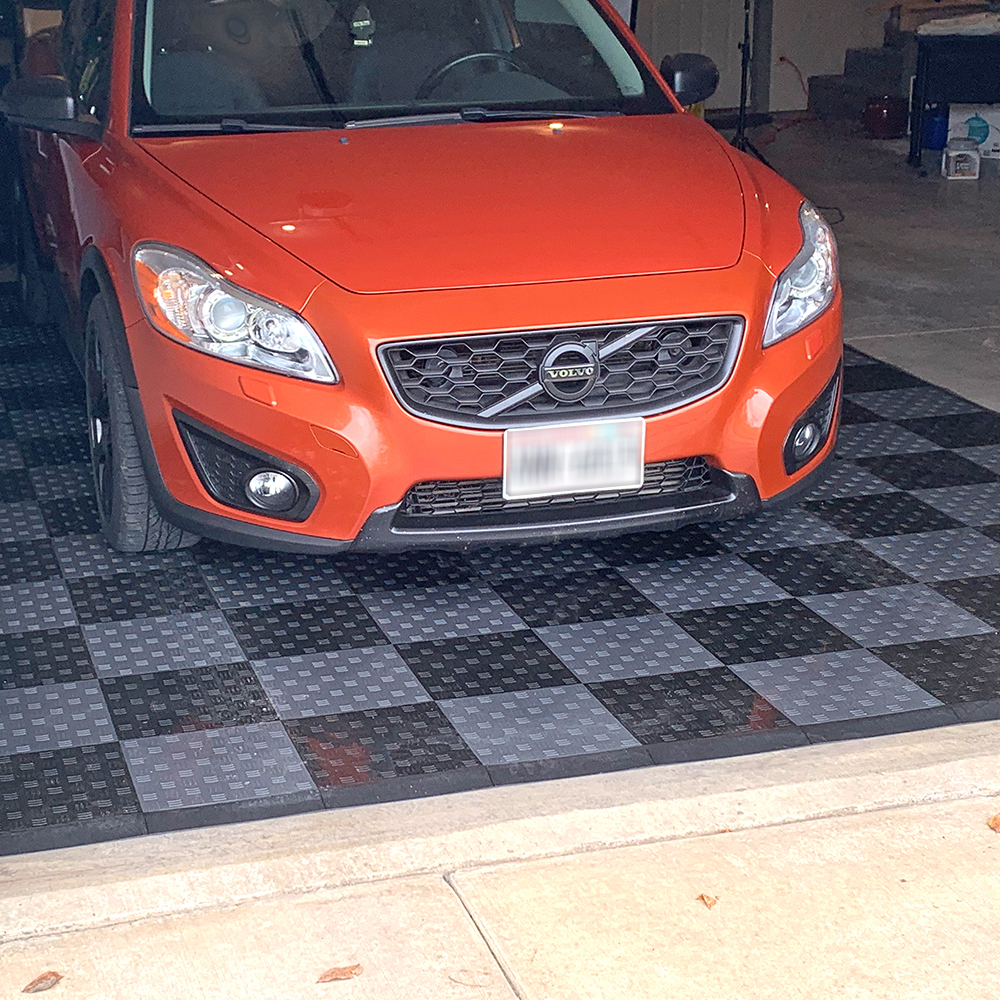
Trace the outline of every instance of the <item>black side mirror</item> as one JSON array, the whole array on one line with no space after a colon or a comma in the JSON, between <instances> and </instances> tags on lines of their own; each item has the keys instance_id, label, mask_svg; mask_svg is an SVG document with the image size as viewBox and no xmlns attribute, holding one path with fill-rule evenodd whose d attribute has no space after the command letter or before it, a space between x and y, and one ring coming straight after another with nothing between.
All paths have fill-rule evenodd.
<instances>
[{"instance_id":1,"label":"black side mirror","mask_svg":"<svg viewBox=\"0 0 1000 1000\"><path fill-rule=\"evenodd\" d=\"M99 139L104 131L97 122L82 121L77 118L76 103L65 78L60 76L33 76L15 79L8 83L0 96L0 111L11 124L48 132L80 135L88 138Z\"/></svg>"},{"instance_id":2,"label":"black side mirror","mask_svg":"<svg viewBox=\"0 0 1000 1000\"><path fill-rule=\"evenodd\" d=\"M682 105L689 106L706 100L713 95L718 87L720 79L719 71L714 61L704 55L692 53L681 53L673 56L665 56L660 65L661 74L672 89Z\"/></svg>"}]
</instances>

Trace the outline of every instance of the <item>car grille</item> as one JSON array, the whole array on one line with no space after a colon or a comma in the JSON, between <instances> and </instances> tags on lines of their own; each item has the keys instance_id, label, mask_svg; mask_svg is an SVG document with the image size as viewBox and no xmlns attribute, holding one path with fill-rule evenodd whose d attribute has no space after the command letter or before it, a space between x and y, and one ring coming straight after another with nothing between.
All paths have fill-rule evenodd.
<instances>
[{"instance_id":1,"label":"car grille","mask_svg":"<svg viewBox=\"0 0 1000 1000\"><path fill-rule=\"evenodd\" d=\"M491 428L564 419L656 414L688 403L720 388L731 374L741 340L744 321L734 317L667 321L648 324L519 332L411 341L382 345L377 353L396 396L410 412L436 421L465 426ZM552 397L540 383L540 369L548 353L563 344L582 344L599 360L599 372L591 390L582 399L569 401Z\"/></svg>"},{"instance_id":2,"label":"car grille","mask_svg":"<svg viewBox=\"0 0 1000 1000\"><path fill-rule=\"evenodd\" d=\"M639 491L614 491L517 500L504 499L501 479L425 482L411 488L400 505L397 520L413 527L470 523L491 524L512 520L524 523L557 519L577 520L609 513L625 513L631 510L660 509L671 506L664 501L676 501L684 505L694 502L712 502L729 496L731 491L724 475L710 467L703 457L646 464L644 485Z\"/></svg>"}]
</instances>

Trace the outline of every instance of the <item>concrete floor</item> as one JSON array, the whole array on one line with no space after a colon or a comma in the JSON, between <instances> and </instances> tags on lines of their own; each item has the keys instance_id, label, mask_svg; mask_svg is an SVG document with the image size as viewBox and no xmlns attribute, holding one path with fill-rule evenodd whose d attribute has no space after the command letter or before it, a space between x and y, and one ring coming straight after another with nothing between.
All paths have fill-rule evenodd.
<instances>
[{"instance_id":1,"label":"concrete floor","mask_svg":"<svg viewBox=\"0 0 1000 1000\"><path fill-rule=\"evenodd\" d=\"M758 133L763 152L775 168L820 206L839 206L846 218L836 226L845 294L845 337L855 347L991 408L1000 410L1000 181L995 163L989 161L980 182L948 181L933 173L930 154L926 155L929 176L922 177L905 163L906 142L873 142L850 122L808 122L780 129L774 142L771 128Z\"/></svg>"}]
</instances>

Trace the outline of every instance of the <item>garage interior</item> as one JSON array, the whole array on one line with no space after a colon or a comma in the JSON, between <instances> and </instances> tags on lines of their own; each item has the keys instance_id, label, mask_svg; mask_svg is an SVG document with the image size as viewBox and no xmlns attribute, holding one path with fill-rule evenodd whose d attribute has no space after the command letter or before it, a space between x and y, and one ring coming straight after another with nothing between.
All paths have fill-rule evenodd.
<instances>
[{"instance_id":1,"label":"garage interior","mask_svg":"<svg viewBox=\"0 0 1000 1000\"><path fill-rule=\"evenodd\" d=\"M999 160L984 156L978 180L941 177L940 150L925 150L922 170L908 164L908 138L871 138L861 121L870 100L907 95L917 59L915 27L936 17L990 11L989 4L915 2L892 8L859 0L762 0L756 5L750 99L753 140L767 160L827 213L839 240L846 313L845 401L836 462L829 477L795 507L739 522L601 541L383 557L309 557L238 549L207 541L182 552L130 557L110 551L100 539L91 486L80 376L54 328L26 325L12 279L1 288L0 327L0 853L20 853L195 826L657 764L729 756L1000 717L1000 286L997 282ZM704 51L719 63L723 82L706 115L730 136L739 96L743 4L646 0L635 13L636 32L655 60L678 51Z\"/></svg>"}]
</instances>

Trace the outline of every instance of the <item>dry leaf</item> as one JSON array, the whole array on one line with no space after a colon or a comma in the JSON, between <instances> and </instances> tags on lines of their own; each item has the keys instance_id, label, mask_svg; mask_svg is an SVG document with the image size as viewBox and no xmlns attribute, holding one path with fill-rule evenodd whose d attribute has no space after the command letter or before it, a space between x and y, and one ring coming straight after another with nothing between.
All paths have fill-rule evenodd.
<instances>
[{"instance_id":1,"label":"dry leaf","mask_svg":"<svg viewBox=\"0 0 1000 1000\"><path fill-rule=\"evenodd\" d=\"M30 982L22 991L24 993L36 993L48 990L55 986L63 977L60 973L53 971L46 971Z\"/></svg>"},{"instance_id":2,"label":"dry leaf","mask_svg":"<svg viewBox=\"0 0 1000 1000\"><path fill-rule=\"evenodd\" d=\"M320 976L316 983L324 983L342 980L348 980L359 976L364 972L361 963L342 967L336 967L329 969Z\"/></svg>"},{"instance_id":3,"label":"dry leaf","mask_svg":"<svg viewBox=\"0 0 1000 1000\"><path fill-rule=\"evenodd\" d=\"M1000 813L991 818L988 822L988 826L995 832L1000 833Z\"/></svg>"},{"instance_id":4,"label":"dry leaf","mask_svg":"<svg viewBox=\"0 0 1000 1000\"><path fill-rule=\"evenodd\" d=\"M714 897L703 893L697 897L697 900L703 902L707 909L711 909L717 904L718 900Z\"/></svg>"}]
</instances>

